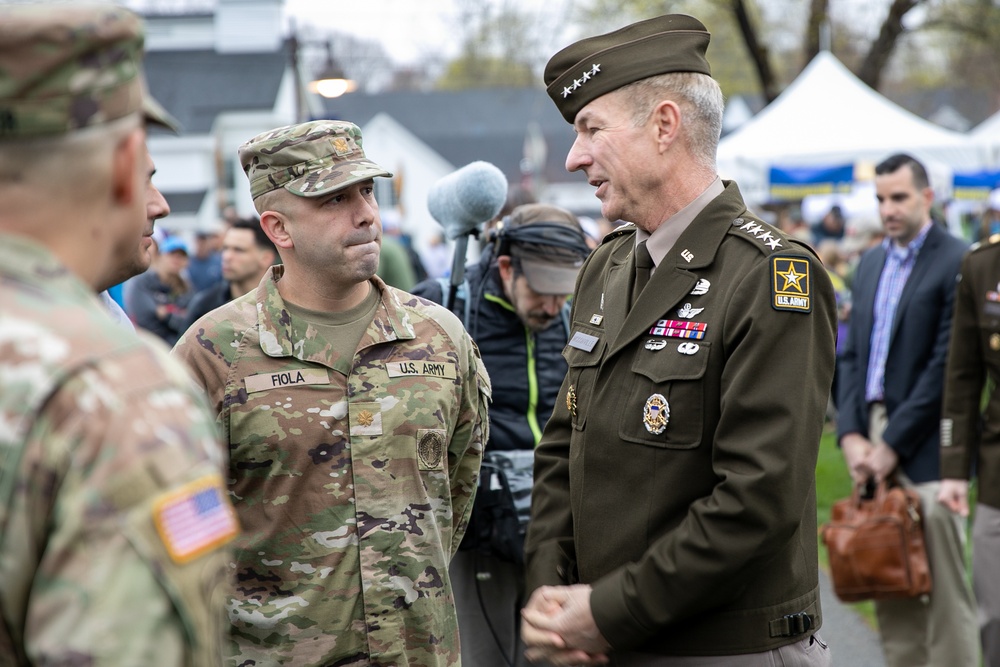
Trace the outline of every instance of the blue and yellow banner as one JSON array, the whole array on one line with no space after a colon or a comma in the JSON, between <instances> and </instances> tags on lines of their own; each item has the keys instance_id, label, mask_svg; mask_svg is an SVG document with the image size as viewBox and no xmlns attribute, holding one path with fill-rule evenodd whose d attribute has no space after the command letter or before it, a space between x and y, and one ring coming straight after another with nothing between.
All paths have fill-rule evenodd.
<instances>
[{"instance_id":1,"label":"blue and yellow banner","mask_svg":"<svg viewBox=\"0 0 1000 667\"><path fill-rule=\"evenodd\" d=\"M854 179L854 164L819 167L783 167L771 166L769 174L771 200L776 201L796 201L810 195L821 195L850 193Z\"/></svg>"},{"instance_id":2,"label":"blue and yellow banner","mask_svg":"<svg viewBox=\"0 0 1000 667\"><path fill-rule=\"evenodd\" d=\"M982 170L971 172L953 172L953 198L957 200L976 201L986 201L992 190L1000 187L1000 170Z\"/></svg>"}]
</instances>

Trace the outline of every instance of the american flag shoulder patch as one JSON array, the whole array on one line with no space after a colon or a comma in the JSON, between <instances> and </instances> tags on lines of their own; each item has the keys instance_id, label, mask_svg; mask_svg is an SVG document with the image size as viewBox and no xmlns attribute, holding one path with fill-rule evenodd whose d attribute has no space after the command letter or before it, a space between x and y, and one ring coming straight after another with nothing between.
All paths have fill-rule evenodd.
<instances>
[{"instance_id":1,"label":"american flag shoulder patch","mask_svg":"<svg viewBox=\"0 0 1000 667\"><path fill-rule=\"evenodd\" d=\"M238 523L230 504L227 500L221 478L215 475L209 475L165 494L155 502L153 512L156 527L172 559L177 563L185 563L233 539L238 533Z\"/></svg>"}]
</instances>

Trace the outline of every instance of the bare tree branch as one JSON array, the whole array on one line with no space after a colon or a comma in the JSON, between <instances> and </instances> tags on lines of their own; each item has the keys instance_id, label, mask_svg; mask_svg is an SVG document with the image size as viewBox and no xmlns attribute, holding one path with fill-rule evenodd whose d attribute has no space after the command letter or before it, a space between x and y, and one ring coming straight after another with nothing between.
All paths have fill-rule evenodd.
<instances>
[{"instance_id":1,"label":"bare tree branch","mask_svg":"<svg viewBox=\"0 0 1000 667\"><path fill-rule=\"evenodd\" d=\"M752 25L746 3L753 0L732 0L732 9L749 54L759 78L764 97L768 103L774 100L780 92L771 64L768 49L759 41L756 28Z\"/></svg>"},{"instance_id":2,"label":"bare tree branch","mask_svg":"<svg viewBox=\"0 0 1000 667\"><path fill-rule=\"evenodd\" d=\"M882 25L878 36L872 44L861 66L858 74L859 78L872 88L878 90L884 68L888 61L899 38L905 31L902 20L906 13L925 0L893 0L887 16Z\"/></svg>"}]
</instances>

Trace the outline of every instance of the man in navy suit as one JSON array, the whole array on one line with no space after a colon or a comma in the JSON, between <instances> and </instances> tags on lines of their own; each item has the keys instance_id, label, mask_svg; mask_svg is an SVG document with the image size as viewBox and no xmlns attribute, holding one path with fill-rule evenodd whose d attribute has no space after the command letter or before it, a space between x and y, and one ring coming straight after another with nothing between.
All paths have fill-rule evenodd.
<instances>
[{"instance_id":1,"label":"man in navy suit","mask_svg":"<svg viewBox=\"0 0 1000 667\"><path fill-rule=\"evenodd\" d=\"M852 318L845 349L838 366L838 437L854 482L892 477L920 492L933 586L931 596L877 601L875 605L884 652L889 667L979 667L975 605L964 572L964 530L959 518L936 501L940 481L939 458L939 423L956 279L966 245L930 219L933 197L925 168L911 156L900 154L889 157L876 167L876 191L886 239L861 258L854 282Z\"/></svg>"}]
</instances>

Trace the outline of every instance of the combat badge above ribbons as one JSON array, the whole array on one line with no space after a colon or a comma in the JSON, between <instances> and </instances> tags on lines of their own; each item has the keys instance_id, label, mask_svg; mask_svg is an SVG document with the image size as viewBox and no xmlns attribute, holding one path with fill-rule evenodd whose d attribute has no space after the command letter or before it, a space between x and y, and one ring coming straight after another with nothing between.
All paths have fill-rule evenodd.
<instances>
[{"instance_id":1,"label":"combat badge above ribbons","mask_svg":"<svg viewBox=\"0 0 1000 667\"><path fill-rule=\"evenodd\" d=\"M647 400L644 408L643 421L645 427L652 435L659 435L663 433L669 421L670 413L669 405L665 397L660 394L653 394Z\"/></svg>"},{"instance_id":2,"label":"combat badge above ribbons","mask_svg":"<svg viewBox=\"0 0 1000 667\"><path fill-rule=\"evenodd\" d=\"M811 312L811 279L809 262L806 258L772 256L770 260L771 264L771 305L776 310L800 312Z\"/></svg>"}]
</instances>

